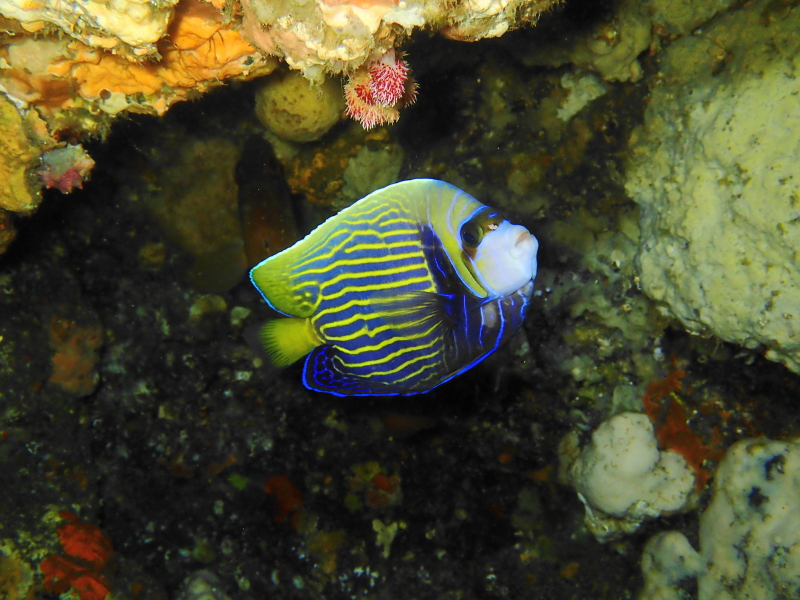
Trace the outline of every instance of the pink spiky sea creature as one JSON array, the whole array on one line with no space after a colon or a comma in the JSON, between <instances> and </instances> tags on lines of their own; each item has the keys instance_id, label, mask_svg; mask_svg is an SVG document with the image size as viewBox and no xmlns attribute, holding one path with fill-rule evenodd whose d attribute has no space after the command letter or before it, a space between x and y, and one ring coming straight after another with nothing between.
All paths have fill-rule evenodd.
<instances>
[{"instance_id":1,"label":"pink spiky sea creature","mask_svg":"<svg viewBox=\"0 0 800 600\"><path fill-rule=\"evenodd\" d=\"M393 48L378 59L370 62L351 73L345 86L345 95L348 115L361 123L366 130L377 125L395 123L399 118L399 109L416 102L417 85L409 74L409 68L401 53L397 53Z\"/></svg>"}]
</instances>

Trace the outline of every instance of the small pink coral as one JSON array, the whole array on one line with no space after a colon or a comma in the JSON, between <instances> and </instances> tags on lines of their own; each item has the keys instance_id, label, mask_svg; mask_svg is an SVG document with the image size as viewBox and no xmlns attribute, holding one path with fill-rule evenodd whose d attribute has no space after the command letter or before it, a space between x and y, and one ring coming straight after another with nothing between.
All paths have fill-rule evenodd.
<instances>
[{"instance_id":1,"label":"small pink coral","mask_svg":"<svg viewBox=\"0 0 800 600\"><path fill-rule=\"evenodd\" d=\"M368 69L370 77L369 84L370 90L375 102L384 106L392 106L401 100L405 92L405 86L408 74L408 65L402 58L398 60L394 49L392 48L379 59L368 64Z\"/></svg>"},{"instance_id":2,"label":"small pink coral","mask_svg":"<svg viewBox=\"0 0 800 600\"><path fill-rule=\"evenodd\" d=\"M38 174L41 182L47 188L55 188L64 193L68 193L77 187L81 189L89 173L96 163L86 152L81 145L69 145L63 148L58 148L47 152L42 155L42 165L39 169Z\"/></svg>"},{"instance_id":3,"label":"small pink coral","mask_svg":"<svg viewBox=\"0 0 800 600\"><path fill-rule=\"evenodd\" d=\"M379 59L372 61L353 72L345 85L345 95L348 115L360 122L365 129L369 129L377 125L395 123L399 118L399 109L416 102L417 85L409 75L409 68L403 57L392 48Z\"/></svg>"}]
</instances>

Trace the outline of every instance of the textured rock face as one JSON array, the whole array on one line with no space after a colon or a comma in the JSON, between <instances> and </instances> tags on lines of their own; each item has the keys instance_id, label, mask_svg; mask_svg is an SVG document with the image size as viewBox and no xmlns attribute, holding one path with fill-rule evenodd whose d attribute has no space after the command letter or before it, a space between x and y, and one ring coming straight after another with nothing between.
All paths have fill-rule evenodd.
<instances>
[{"instance_id":1,"label":"textured rock face","mask_svg":"<svg viewBox=\"0 0 800 600\"><path fill-rule=\"evenodd\" d=\"M626 189L641 208L641 235L637 261L645 293L664 304L690 330L709 333L750 348L767 348L767 356L800 373L800 173L796 158L800 152L800 112L796 109L800 88L800 6L775 12L765 1L725 17L699 35L687 36L671 46L661 59L663 84L654 89L643 129L633 141L633 157L627 173Z\"/></svg>"},{"instance_id":2,"label":"textured rock face","mask_svg":"<svg viewBox=\"0 0 800 600\"><path fill-rule=\"evenodd\" d=\"M474 41L488 37L497 37L525 23L535 23L541 14L556 4L555 0L471 0L463 2L451 2L443 0L411 0L400 2L389 0L358 0L350 2L327 0L312 2L284 0L243 0L241 4L243 15L243 29L245 37L265 53L282 57L294 69L301 70L308 79L320 81L325 73L350 72L371 58L377 59L418 28L429 29L461 41Z\"/></svg>"},{"instance_id":3,"label":"textured rock face","mask_svg":"<svg viewBox=\"0 0 800 600\"><path fill-rule=\"evenodd\" d=\"M137 57L156 54L155 42L164 35L168 23L172 16L172 9L178 0L118 0L113 2L89 0L82 0L65 7L60 0L46 0L34 3L17 0L0 0L0 14L20 21L26 30L33 32L43 29L46 24L54 25L69 35L96 47L126 51Z\"/></svg>"}]
</instances>

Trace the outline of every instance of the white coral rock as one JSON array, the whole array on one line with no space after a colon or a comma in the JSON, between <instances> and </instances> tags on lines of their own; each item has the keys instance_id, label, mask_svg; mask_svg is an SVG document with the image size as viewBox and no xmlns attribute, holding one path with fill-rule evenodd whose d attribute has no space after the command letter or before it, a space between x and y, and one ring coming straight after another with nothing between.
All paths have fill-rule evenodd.
<instances>
[{"instance_id":1,"label":"white coral rock","mask_svg":"<svg viewBox=\"0 0 800 600\"><path fill-rule=\"evenodd\" d=\"M659 451L652 424L646 415L638 413L621 413L602 423L593 434L591 442L572 460L568 459L570 441L562 442L561 453L568 464L562 472L567 480L577 491L586 508L586 525L599 540L605 541L636 530L643 520L678 511L686 506L694 486L694 475L682 455L672 451Z\"/></svg>"}]
</instances>

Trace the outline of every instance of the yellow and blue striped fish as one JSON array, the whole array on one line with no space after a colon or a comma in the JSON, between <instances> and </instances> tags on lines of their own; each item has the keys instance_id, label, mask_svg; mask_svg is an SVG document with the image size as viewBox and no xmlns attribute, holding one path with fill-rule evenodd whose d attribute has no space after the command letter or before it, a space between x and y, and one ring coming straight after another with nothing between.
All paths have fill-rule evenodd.
<instances>
[{"instance_id":1,"label":"yellow and blue striped fish","mask_svg":"<svg viewBox=\"0 0 800 600\"><path fill-rule=\"evenodd\" d=\"M510 224L502 215L449 183L428 179L399 182L376 191L338 213L293 246L261 262L251 270L251 280L271 307L289 318L266 322L259 335L268 357L277 367L290 364L307 354L302 381L311 390L340 395L409 395L427 392L479 363L517 332L526 314L536 273L538 243L525 227Z\"/></svg>"}]
</instances>

